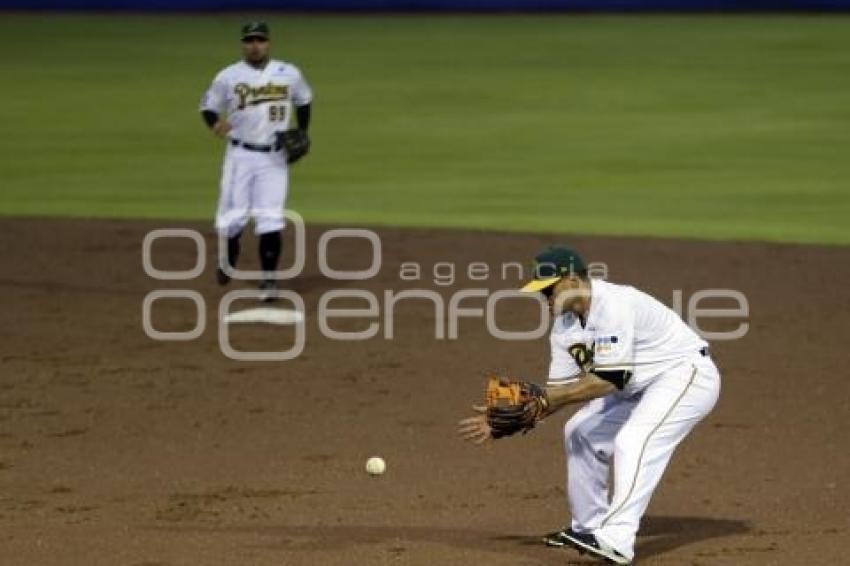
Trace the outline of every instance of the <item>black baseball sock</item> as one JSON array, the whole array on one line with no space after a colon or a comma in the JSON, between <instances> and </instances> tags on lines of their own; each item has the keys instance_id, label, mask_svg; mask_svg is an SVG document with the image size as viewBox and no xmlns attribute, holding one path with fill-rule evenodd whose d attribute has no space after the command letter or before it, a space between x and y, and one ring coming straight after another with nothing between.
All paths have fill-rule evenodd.
<instances>
[{"instance_id":1,"label":"black baseball sock","mask_svg":"<svg viewBox=\"0 0 850 566\"><path fill-rule=\"evenodd\" d=\"M279 259L281 254L282 244L282 238L281 231L276 231L265 233L260 235L259 250L261 269L267 274L266 277L271 278L268 274L277 270Z\"/></svg>"},{"instance_id":2,"label":"black baseball sock","mask_svg":"<svg viewBox=\"0 0 850 566\"><path fill-rule=\"evenodd\" d=\"M235 269L240 252L240 244L241 232L227 239L227 260L230 267Z\"/></svg>"}]
</instances>

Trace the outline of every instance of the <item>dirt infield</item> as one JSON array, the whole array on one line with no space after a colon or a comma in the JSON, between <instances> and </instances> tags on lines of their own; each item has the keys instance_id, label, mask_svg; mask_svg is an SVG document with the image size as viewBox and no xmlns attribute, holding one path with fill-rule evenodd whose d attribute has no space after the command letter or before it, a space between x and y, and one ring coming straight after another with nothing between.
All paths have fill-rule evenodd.
<instances>
[{"instance_id":1,"label":"dirt infield","mask_svg":"<svg viewBox=\"0 0 850 566\"><path fill-rule=\"evenodd\" d=\"M315 316L320 295L331 289L431 289L446 297L466 287L512 288L518 281L497 276L482 284L460 273L452 286L435 285L432 270L436 262L499 264L527 260L545 243L569 240L591 260L607 262L612 281L633 283L670 303L677 288L686 299L701 287L742 290L750 302L750 330L744 339L712 344L725 384L718 408L679 449L650 508L637 549L640 564L738 565L843 563L850 549L850 453L846 433L850 412L846 339L850 324L850 248L740 244L382 229L383 266L377 277L363 282L326 280L315 262L316 241L325 227L308 227L308 259L304 274L286 286L305 297L308 319L305 351L297 359L284 363L230 361L219 351L216 318L222 290L214 285L210 264L198 280L161 285L143 273L141 251L144 234L152 228L187 226L179 223L68 220L0 219L2 346L0 389L0 562L4 565L347 565L356 564L537 565L590 564L569 551L543 548L538 536L567 521L560 419L550 419L530 435L476 450L454 438L454 423L481 394L484 371L498 369L528 376L542 376L548 361L547 339L505 343L489 337L480 318L461 321L458 340L434 339L435 310L423 300L398 303L393 341L379 336L363 342L336 342L321 336ZM160 287L197 289L206 301L207 327L200 339L182 342L153 342L142 330L142 301L147 292ZM283 349L293 332L279 327L249 326L232 330L233 344L241 349ZM164 300L153 305L153 322L159 330L186 330L194 326L194 309L188 301ZM189 240L156 244L156 267L188 270L194 258ZM348 240L335 243L330 259L335 268L366 268L368 245ZM497 311L500 327L529 328L529 305L507 303ZM376 454L387 459L388 473L373 479L362 470L367 457ZM425 271L420 281L400 281L399 266L404 261L420 261ZM335 329L359 330L369 321L335 321ZM733 329L740 320L709 323L711 329ZM252 242L245 249L246 260L255 264Z\"/></svg>"}]
</instances>

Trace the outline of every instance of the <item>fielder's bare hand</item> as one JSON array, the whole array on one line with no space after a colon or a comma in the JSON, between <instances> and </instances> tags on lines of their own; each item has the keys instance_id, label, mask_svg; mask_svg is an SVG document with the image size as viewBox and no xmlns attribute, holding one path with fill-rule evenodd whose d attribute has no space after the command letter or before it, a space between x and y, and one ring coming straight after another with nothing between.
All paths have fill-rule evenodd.
<instances>
[{"instance_id":1,"label":"fielder's bare hand","mask_svg":"<svg viewBox=\"0 0 850 566\"><path fill-rule=\"evenodd\" d=\"M484 406L472 406L473 410L478 414L475 416L461 420L458 424L458 433L464 440L469 441L476 445L481 445L492 439L491 428L487 421L486 410L488 409Z\"/></svg>"}]
</instances>

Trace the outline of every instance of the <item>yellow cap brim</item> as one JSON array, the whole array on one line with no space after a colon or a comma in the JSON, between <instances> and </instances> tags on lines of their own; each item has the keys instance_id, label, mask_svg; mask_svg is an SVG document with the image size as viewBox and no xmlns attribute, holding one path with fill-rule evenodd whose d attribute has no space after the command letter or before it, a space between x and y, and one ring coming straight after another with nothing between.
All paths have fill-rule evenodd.
<instances>
[{"instance_id":1,"label":"yellow cap brim","mask_svg":"<svg viewBox=\"0 0 850 566\"><path fill-rule=\"evenodd\" d=\"M520 289L521 292L536 292L541 291L552 285L553 285L561 279L561 277L551 277L553 278L540 279L536 279L529 282Z\"/></svg>"}]
</instances>

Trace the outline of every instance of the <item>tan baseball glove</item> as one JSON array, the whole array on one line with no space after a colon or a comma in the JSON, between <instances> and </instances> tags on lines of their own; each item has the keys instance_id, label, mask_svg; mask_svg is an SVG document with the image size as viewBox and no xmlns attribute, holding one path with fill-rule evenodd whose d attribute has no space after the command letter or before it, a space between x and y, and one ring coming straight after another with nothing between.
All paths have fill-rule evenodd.
<instances>
[{"instance_id":1,"label":"tan baseball glove","mask_svg":"<svg viewBox=\"0 0 850 566\"><path fill-rule=\"evenodd\" d=\"M533 383L505 378L495 377L490 377L487 382L485 398L486 402L486 416L487 422L491 429L491 434L494 439L512 435L518 432L526 433L533 428L540 419L544 416L549 405L549 401L544 388Z\"/></svg>"}]
</instances>

